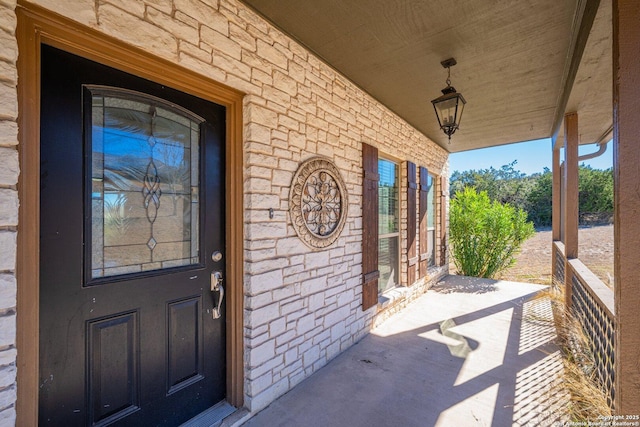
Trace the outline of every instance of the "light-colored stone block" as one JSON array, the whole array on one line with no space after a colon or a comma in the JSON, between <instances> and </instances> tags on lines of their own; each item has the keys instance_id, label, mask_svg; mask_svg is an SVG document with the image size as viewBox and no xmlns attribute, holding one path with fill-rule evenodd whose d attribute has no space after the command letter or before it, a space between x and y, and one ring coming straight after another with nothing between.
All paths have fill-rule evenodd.
<instances>
[{"instance_id":1,"label":"light-colored stone block","mask_svg":"<svg viewBox=\"0 0 640 427\"><path fill-rule=\"evenodd\" d=\"M0 352L0 366L4 367L15 363L17 354L17 350L14 348L10 348ZM0 407L2 407L1 404Z\"/></svg>"},{"instance_id":2,"label":"light-colored stone block","mask_svg":"<svg viewBox=\"0 0 640 427\"><path fill-rule=\"evenodd\" d=\"M293 97L297 95L297 89L298 83L292 78L277 69L274 73L274 81L273 83L275 87L285 92Z\"/></svg>"},{"instance_id":3,"label":"light-colored stone block","mask_svg":"<svg viewBox=\"0 0 640 427\"><path fill-rule=\"evenodd\" d=\"M108 34L137 46L166 58L177 58L177 38L167 31L145 21L138 19L133 15L111 5L105 4L100 7L100 20L99 29Z\"/></svg>"},{"instance_id":4,"label":"light-colored stone block","mask_svg":"<svg viewBox=\"0 0 640 427\"><path fill-rule=\"evenodd\" d=\"M96 7L98 3L94 0L77 0L71 1L49 0L36 0L35 3L54 11L64 16L70 17L78 22L91 26L96 26Z\"/></svg>"},{"instance_id":5,"label":"light-colored stone block","mask_svg":"<svg viewBox=\"0 0 640 427\"><path fill-rule=\"evenodd\" d=\"M272 320L277 319L280 314L279 305L276 303L272 303L266 306L252 310L248 310L245 312L251 325L255 327L269 324Z\"/></svg>"},{"instance_id":6,"label":"light-colored stone block","mask_svg":"<svg viewBox=\"0 0 640 427\"><path fill-rule=\"evenodd\" d=\"M268 128L273 128L277 126L278 122L278 114L274 111L266 108L260 105L254 104L247 105L244 113L247 120L252 123L260 124Z\"/></svg>"},{"instance_id":7,"label":"light-colored stone block","mask_svg":"<svg viewBox=\"0 0 640 427\"><path fill-rule=\"evenodd\" d=\"M266 144L269 144L271 140L271 127L260 124L251 122L247 124L245 132L245 136L247 141Z\"/></svg>"},{"instance_id":8,"label":"light-colored stone block","mask_svg":"<svg viewBox=\"0 0 640 427\"><path fill-rule=\"evenodd\" d=\"M0 189L0 226L16 226L18 223L18 194L16 190Z\"/></svg>"},{"instance_id":9,"label":"light-colored stone block","mask_svg":"<svg viewBox=\"0 0 640 427\"><path fill-rule=\"evenodd\" d=\"M13 9L7 8L0 8L0 29L12 35L16 31L17 21L16 16Z\"/></svg>"},{"instance_id":10,"label":"light-colored stone block","mask_svg":"<svg viewBox=\"0 0 640 427\"><path fill-rule=\"evenodd\" d=\"M301 286L301 296L306 296L320 292L326 290L327 286L327 279L325 275L325 277L321 276L322 277L315 277L302 283Z\"/></svg>"},{"instance_id":11,"label":"light-colored stone block","mask_svg":"<svg viewBox=\"0 0 640 427\"><path fill-rule=\"evenodd\" d=\"M15 271L16 254L16 232L8 231L0 231L0 271Z\"/></svg>"},{"instance_id":12,"label":"light-colored stone block","mask_svg":"<svg viewBox=\"0 0 640 427\"><path fill-rule=\"evenodd\" d=\"M199 41L199 30L197 26L192 26L171 17L170 15L152 7L147 7L147 11L146 16L149 21L155 25L169 32L178 38L189 42L192 44L197 45Z\"/></svg>"},{"instance_id":13,"label":"light-colored stone block","mask_svg":"<svg viewBox=\"0 0 640 427\"><path fill-rule=\"evenodd\" d=\"M280 396L286 392L290 387L289 381L288 377L285 377L275 383L261 393L255 397L252 397L248 404L248 408L252 411L258 411L264 408L276 398Z\"/></svg>"},{"instance_id":14,"label":"light-colored stone block","mask_svg":"<svg viewBox=\"0 0 640 427\"><path fill-rule=\"evenodd\" d=\"M5 311L8 309L12 309L16 307L16 296L17 290L15 276L7 274L0 274L0 311ZM3 364L2 360L3 358L4 352L0 354L0 366L4 365Z\"/></svg>"},{"instance_id":15,"label":"light-colored stone block","mask_svg":"<svg viewBox=\"0 0 640 427\"><path fill-rule=\"evenodd\" d=\"M255 52L257 43L255 37L248 32L242 27L235 23L229 23L229 37L241 46L242 48L251 52Z\"/></svg>"},{"instance_id":16,"label":"light-colored stone block","mask_svg":"<svg viewBox=\"0 0 640 427\"><path fill-rule=\"evenodd\" d=\"M14 426L16 422L16 411L15 406L9 406L0 413L0 425L9 427L10 426ZM15 390L12 390L7 400L10 401L10 397L15 395ZM1 393L7 393L6 390ZM15 396L14 400L15 402Z\"/></svg>"},{"instance_id":17,"label":"light-colored stone block","mask_svg":"<svg viewBox=\"0 0 640 427\"><path fill-rule=\"evenodd\" d=\"M146 8L144 3L139 1L121 0L101 0L101 2L105 4L109 4L126 11L130 14L134 15L139 18L143 19L145 15L145 9L152 13L153 9L152 7Z\"/></svg>"},{"instance_id":18,"label":"light-colored stone block","mask_svg":"<svg viewBox=\"0 0 640 427\"><path fill-rule=\"evenodd\" d=\"M0 392L0 410L3 412L0 412L0 426L12 426L15 424L5 424L3 420L5 416L9 415L8 419L12 419L11 414L4 414L4 412L12 412L12 406L15 404L17 395L17 388L16 384L6 388Z\"/></svg>"},{"instance_id":19,"label":"light-colored stone block","mask_svg":"<svg viewBox=\"0 0 640 427\"><path fill-rule=\"evenodd\" d=\"M11 346L15 346L16 330L16 318L15 314L0 317L0 347ZM1 379L0 383L2 383Z\"/></svg>"},{"instance_id":20,"label":"light-colored stone block","mask_svg":"<svg viewBox=\"0 0 640 427\"><path fill-rule=\"evenodd\" d=\"M200 22L206 22L211 19L216 15L220 15L216 9L217 1L212 2L196 0L174 0L174 6L176 10L178 10Z\"/></svg>"},{"instance_id":21,"label":"light-colored stone block","mask_svg":"<svg viewBox=\"0 0 640 427\"><path fill-rule=\"evenodd\" d=\"M325 250L321 252L315 252L309 253L305 255L305 265L309 268L318 268L325 267L329 266L329 252Z\"/></svg>"},{"instance_id":22,"label":"light-colored stone block","mask_svg":"<svg viewBox=\"0 0 640 427\"><path fill-rule=\"evenodd\" d=\"M205 64L211 64L212 62L213 56L211 52L207 50L201 49L200 47L196 46L185 39L179 41L179 48L178 48L180 55L185 54L190 56L196 59Z\"/></svg>"},{"instance_id":23,"label":"light-colored stone block","mask_svg":"<svg viewBox=\"0 0 640 427\"><path fill-rule=\"evenodd\" d=\"M286 223L280 223L270 222L272 223L252 224L248 224L246 228L246 233L248 238L255 239L275 239L283 237L287 235Z\"/></svg>"},{"instance_id":24,"label":"light-colored stone block","mask_svg":"<svg viewBox=\"0 0 640 427\"><path fill-rule=\"evenodd\" d=\"M206 26L203 26L200 31L200 36L202 41L212 46L214 50L227 56L237 61L240 61L242 48L236 41L229 37L228 32L224 34Z\"/></svg>"},{"instance_id":25,"label":"light-colored stone block","mask_svg":"<svg viewBox=\"0 0 640 427\"><path fill-rule=\"evenodd\" d=\"M256 347L252 348L248 350L249 354L249 364L251 367L255 367L271 359L275 353L275 340L269 340Z\"/></svg>"},{"instance_id":26,"label":"light-colored stone block","mask_svg":"<svg viewBox=\"0 0 640 427\"><path fill-rule=\"evenodd\" d=\"M286 329L286 322L284 318L279 318L272 320L269 324L269 333L270 337L275 337L283 333Z\"/></svg>"},{"instance_id":27,"label":"light-colored stone block","mask_svg":"<svg viewBox=\"0 0 640 427\"><path fill-rule=\"evenodd\" d=\"M4 82L0 84L0 117L8 119L13 119L17 118L18 112L17 93L17 89L15 84L10 82Z\"/></svg>"},{"instance_id":28,"label":"light-colored stone block","mask_svg":"<svg viewBox=\"0 0 640 427\"><path fill-rule=\"evenodd\" d=\"M172 0L144 0L147 5L149 5L158 10L169 15L173 12L173 4Z\"/></svg>"},{"instance_id":29,"label":"light-colored stone block","mask_svg":"<svg viewBox=\"0 0 640 427\"><path fill-rule=\"evenodd\" d=\"M17 145L18 140L17 139L18 127L16 121L0 120L0 148L2 147L13 146ZM0 172L4 169L3 159L3 155L0 149ZM15 170L17 170L17 152L14 150L12 150L11 154L15 153L16 157ZM4 153L5 157L10 152Z\"/></svg>"},{"instance_id":30,"label":"light-colored stone block","mask_svg":"<svg viewBox=\"0 0 640 427\"><path fill-rule=\"evenodd\" d=\"M16 369L15 365L9 365L0 368L0 389L11 385L15 383L16 373Z\"/></svg>"},{"instance_id":31,"label":"light-colored stone block","mask_svg":"<svg viewBox=\"0 0 640 427\"><path fill-rule=\"evenodd\" d=\"M257 54L261 57L275 66L285 70L287 69L288 61L287 56L273 46L264 42L263 40L257 39Z\"/></svg>"},{"instance_id":32,"label":"light-colored stone block","mask_svg":"<svg viewBox=\"0 0 640 427\"><path fill-rule=\"evenodd\" d=\"M283 282L282 271L280 270L275 270L268 272L254 275L249 278L249 283L247 291L253 294L257 294L271 290L282 286Z\"/></svg>"}]
</instances>

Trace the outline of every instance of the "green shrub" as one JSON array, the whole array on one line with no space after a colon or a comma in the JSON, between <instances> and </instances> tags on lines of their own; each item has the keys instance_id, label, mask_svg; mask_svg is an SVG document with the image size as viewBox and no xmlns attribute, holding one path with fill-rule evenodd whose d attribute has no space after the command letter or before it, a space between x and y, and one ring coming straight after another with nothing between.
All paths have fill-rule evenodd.
<instances>
[{"instance_id":1,"label":"green shrub","mask_svg":"<svg viewBox=\"0 0 640 427\"><path fill-rule=\"evenodd\" d=\"M523 210L515 208L508 204L502 204L496 201L491 201L485 191L479 193L473 188L467 187L462 192L458 192L451 201L450 212L450 235L451 251L458 273L468 276L490 278L512 265L523 242L535 233L533 223L527 221L527 215Z\"/></svg>"}]
</instances>

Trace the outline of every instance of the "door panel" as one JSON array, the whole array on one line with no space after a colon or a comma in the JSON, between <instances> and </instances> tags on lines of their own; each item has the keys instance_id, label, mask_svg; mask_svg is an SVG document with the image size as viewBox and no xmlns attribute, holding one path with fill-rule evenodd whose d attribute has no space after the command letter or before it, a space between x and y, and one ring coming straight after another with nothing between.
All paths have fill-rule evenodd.
<instances>
[{"instance_id":1,"label":"door panel","mask_svg":"<svg viewBox=\"0 0 640 427\"><path fill-rule=\"evenodd\" d=\"M168 363L167 380L168 394L173 393L200 379L203 375L202 368L202 356L201 352L202 344L201 336L198 332L200 328L200 299L198 297L180 301L169 303L167 324L169 325L167 349Z\"/></svg>"},{"instance_id":2,"label":"door panel","mask_svg":"<svg viewBox=\"0 0 640 427\"><path fill-rule=\"evenodd\" d=\"M112 417L135 411L140 405L138 390L140 386L139 382L140 374L137 358L139 338L137 332L139 328L137 311L88 322L88 383L88 398L90 419L95 421L106 420ZM113 358L109 350L115 348L120 350L119 357Z\"/></svg>"},{"instance_id":3,"label":"door panel","mask_svg":"<svg viewBox=\"0 0 640 427\"><path fill-rule=\"evenodd\" d=\"M41 110L40 380L39 417L40 425L177 425L225 398L224 303L221 318L214 319L211 311L217 301L210 290L211 272L224 270L224 260L213 262L211 253L224 250L224 111L223 107L46 46L42 47Z\"/></svg>"}]
</instances>

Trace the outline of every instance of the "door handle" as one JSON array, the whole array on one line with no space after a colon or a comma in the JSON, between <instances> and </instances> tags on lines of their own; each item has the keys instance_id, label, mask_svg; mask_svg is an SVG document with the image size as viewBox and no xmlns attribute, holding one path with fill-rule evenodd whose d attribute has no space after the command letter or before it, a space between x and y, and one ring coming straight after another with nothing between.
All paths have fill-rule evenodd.
<instances>
[{"instance_id":1,"label":"door handle","mask_svg":"<svg viewBox=\"0 0 640 427\"><path fill-rule=\"evenodd\" d=\"M224 288L222 284L223 280L222 272L218 271L211 272L211 291L220 293L217 305L212 310L212 315L213 319L217 319L221 317L221 307L224 297Z\"/></svg>"}]
</instances>

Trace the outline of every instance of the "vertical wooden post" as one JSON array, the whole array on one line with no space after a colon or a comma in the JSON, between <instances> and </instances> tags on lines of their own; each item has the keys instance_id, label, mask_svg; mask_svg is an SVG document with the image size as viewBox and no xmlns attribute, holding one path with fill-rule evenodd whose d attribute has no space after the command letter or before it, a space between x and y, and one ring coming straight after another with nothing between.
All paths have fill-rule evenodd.
<instances>
[{"instance_id":1,"label":"vertical wooden post","mask_svg":"<svg viewBox=\"0 0 640 427\"><path fill-rule=\"evenodd\" d=\"M571 307L572 291L571 280L572 272L568 261L578 257L578 141L579 137L578 130L578 117L577 113L569 113L565 115L565 157L564 168L563 191L565 195L565 202L563 208L564 242L566 258L565 271L565 303L567 308Z\"/></svg>"},{"instance_id":2,"label":"vertical wooden post","mask_svg":"<svg viewBox=\"0 0 640 427\"><path fill-rule=\"evenodd\" d=\"M552 281L556 280L558 274L557 270L556 253L556 247L554 242L561 239L561 217L562 213L561 206L561 180L560 157L560 149L554 145L552 147L552 219L552 246L551 251L552 257L551 261L552 265Z\"/></svg>"},{"instance_id":3,"label":"vertical wooden post","mask_svg":"<svg viewBox=\"0 0 640 427\"><path fill-rule=\"evenodd\" d=\"M561 232L560 234L561 226L561 185L560 152L559 147L553 147L552 166L552 240L555 241L561 240Z\"/></svg>"},{"instance_id":4,"label":"vertical wooden post","mask_svg":"<svg viewBox=\"0 0 640 427\"><path fill-rule=\"evenodd\" d=\"M640 3L636 0L613 0L613 122L614 208L614 260L616 333L615 348L615 409L617 414L638 414L640 406L640 372L638 365L640 358L640 278L639 272L640 242L640 194L638 190L640 183L640 84L640 56L637 51L640 44Z\"/></svg>"}]
</instances>

